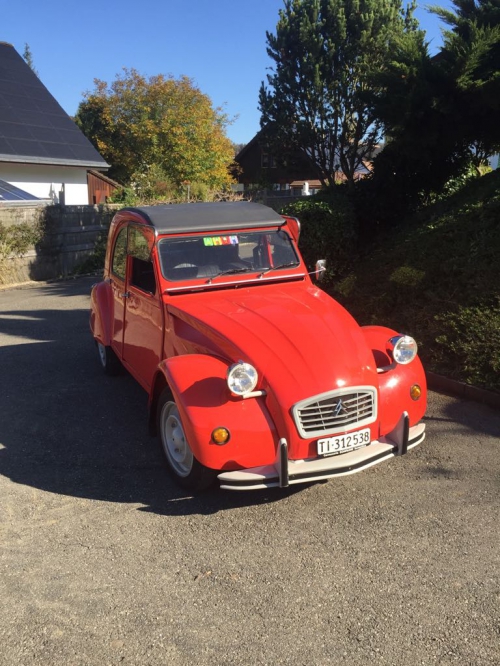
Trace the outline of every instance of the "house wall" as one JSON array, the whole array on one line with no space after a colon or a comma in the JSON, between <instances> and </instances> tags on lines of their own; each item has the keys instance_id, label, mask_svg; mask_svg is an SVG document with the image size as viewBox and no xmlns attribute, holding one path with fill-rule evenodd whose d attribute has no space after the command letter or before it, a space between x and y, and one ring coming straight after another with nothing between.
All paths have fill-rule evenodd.
<instances>
[{"instance_id":1,"label":"house wall","mask_svg":"<svg viewBox=\"0 0 500 666\"><path fill-rule=\"evenodd\" d=\"M50 199L54 204L63 203L67 205L88 205L87 169L77 167L65 167L9 163L0 163L0 179L5 181L41 199ZM64 195L60 194L64 191Z\"/></svg>"},{"instance_id":2,"label":"house wall","mask_svg":"<svg viewBox=\"0 0 500 666\"><path fill-rule=\"evenodd\" d=\"M90 205L107 203L105 202L109 199L118 188L118 187L89 171L87 176L88 180L88 204Z\"/></svg>"}]
</instances>

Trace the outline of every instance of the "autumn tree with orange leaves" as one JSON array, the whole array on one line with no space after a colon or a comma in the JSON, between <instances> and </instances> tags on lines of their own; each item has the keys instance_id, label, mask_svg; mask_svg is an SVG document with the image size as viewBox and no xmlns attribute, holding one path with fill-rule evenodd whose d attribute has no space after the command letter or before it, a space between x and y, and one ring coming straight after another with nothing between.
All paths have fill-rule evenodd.
<instances>
[{"instance_id":1,"label":"autumn tree with orange leaves","mask_svg":"<svg viewBox=\"0 0 500 666\"><path fill-rule=\"evenodd\" d=\"M229 170L234 160L233 145L226 135L229 119L222 109L213 107L210 98L199 90L190 78L159 75L146 78L133 69L124 69L111 84L95 79L95 89L85 94L76 114L75 121L111 167L109 175L126 186L150 174L158 179L162 177L178 189L188 182L219 190L229 187L232 180Z\"/></svg>"}]
</instances>

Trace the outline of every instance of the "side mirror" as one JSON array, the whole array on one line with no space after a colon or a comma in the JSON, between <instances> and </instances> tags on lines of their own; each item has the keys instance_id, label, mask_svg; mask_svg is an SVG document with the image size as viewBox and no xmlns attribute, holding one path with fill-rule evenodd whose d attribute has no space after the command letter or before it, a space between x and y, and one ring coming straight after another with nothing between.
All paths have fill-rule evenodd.
<instances>
[{"instance_id":1,"label":"side mirror","mask_svg":"<svg viewBox=\"0 0 500 666\"><path fill-rule=\"evenodd\" d=\"M315 277L317 281L321 281L323 279L324 275L323 275L326 270L326 261L325 259L321 259L316 261L315 268Z\"/></svg>"}]
</instances>

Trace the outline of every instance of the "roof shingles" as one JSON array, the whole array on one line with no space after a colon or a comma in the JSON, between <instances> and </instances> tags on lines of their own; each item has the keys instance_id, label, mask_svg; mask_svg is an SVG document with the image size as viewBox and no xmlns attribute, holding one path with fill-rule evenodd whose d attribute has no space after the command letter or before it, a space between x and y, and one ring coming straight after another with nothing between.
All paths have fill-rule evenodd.
<instances>
[{"instance_id":1,"label":"roof shingles","mask_svg":"<svg viewBox=\"0 0 500 666\"><path fill-rule=\"evenodd\" d=\"M0 42L0 162L17 162L105 169L109 166L45 87L23 59L10 44Z\"/></svg>"}]
</instances>

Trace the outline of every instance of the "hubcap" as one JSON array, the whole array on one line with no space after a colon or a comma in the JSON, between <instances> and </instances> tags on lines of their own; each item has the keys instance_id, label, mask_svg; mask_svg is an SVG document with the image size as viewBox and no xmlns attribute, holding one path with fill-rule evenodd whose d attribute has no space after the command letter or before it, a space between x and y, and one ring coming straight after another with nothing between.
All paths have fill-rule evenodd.
<instances>
[{"instance_id":1,"label":"hubcap","mask_svg":"<svg viewBox=\"0 0 500 666\"><path fill-rule=\"evenodd\" d=\"M192 469L193 463L193 456L185 435L176 405L172 402L167 402L162 409L160 422L161 432L161 439L164 450L169 463L174 472L180 477L184 477L188 476Z\"/></svg>"},{"instance_id":2,"label":"hubcap","mask_svg":"<svg viewBox=\"0 0 500 666\"><path fill-rule=\"evenodd\" d=\"M100 360L103 367L106 368L106 350L105 346L101 343L97 343L98 349L98 351Z\"/></svg>"}]
</instances>

